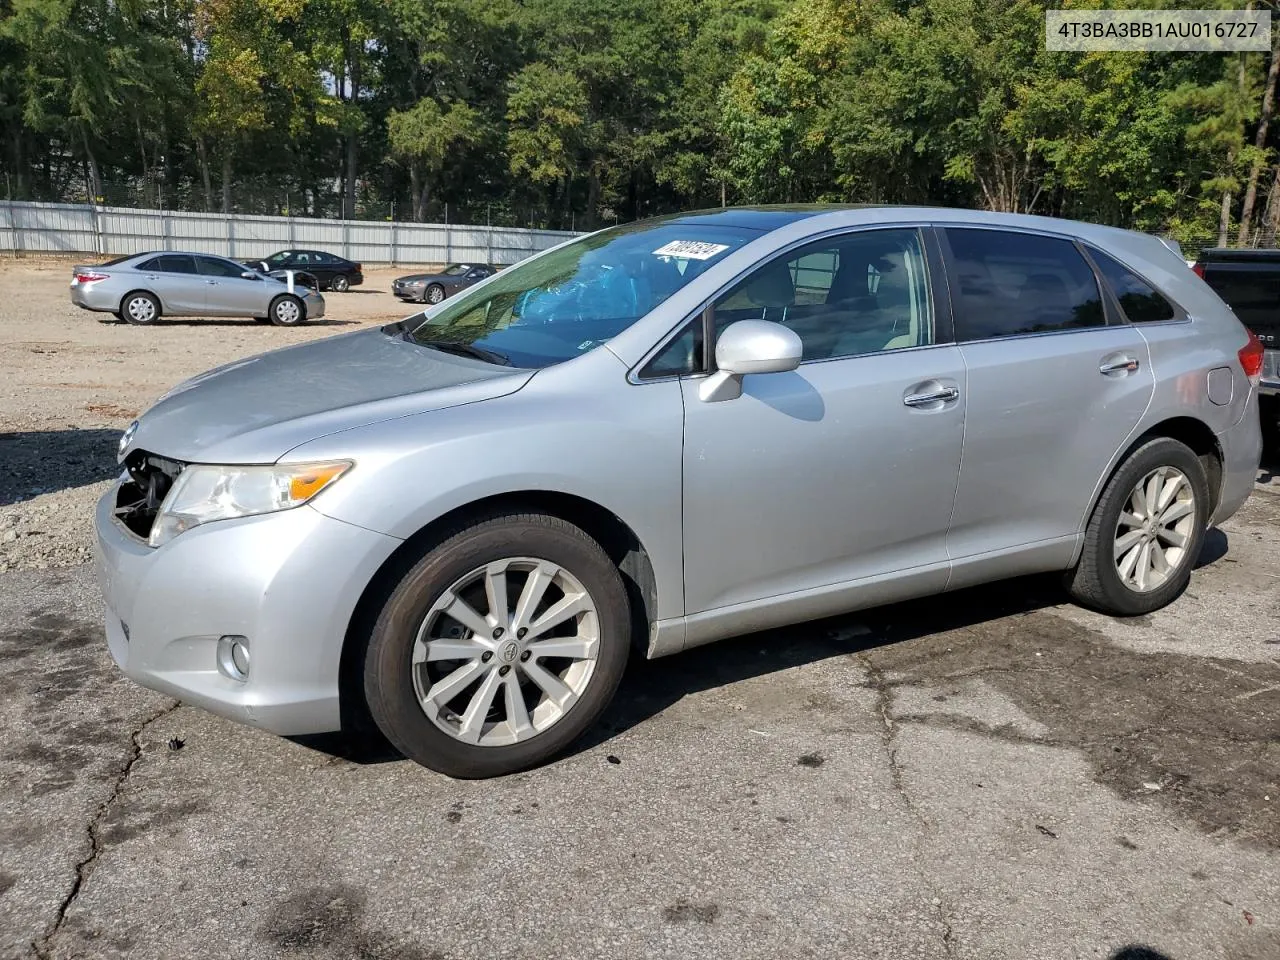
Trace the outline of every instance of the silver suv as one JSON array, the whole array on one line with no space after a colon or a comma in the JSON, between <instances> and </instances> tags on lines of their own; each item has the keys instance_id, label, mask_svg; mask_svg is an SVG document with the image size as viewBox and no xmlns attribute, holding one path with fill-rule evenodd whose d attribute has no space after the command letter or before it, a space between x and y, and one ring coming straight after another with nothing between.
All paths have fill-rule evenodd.
<instances>
[{"instance_id":1,"label":"silver suv","mask_svg":"<svg viewBox=\"0 0 1280 960\"><path fill-rule=\"evenodd\" d=\"M1057 571L1077 601L1115 615L1139 615L1171 602L1187 584L1207 527L1231 516L1250 494L1261 451L1256 392L1263 351L1210 288L1160 241L1134 232L1050 219L934 208L745 208L675 216L603 230L547 251L405 321L242 360L187 381L159 400L120 439L123 474L96 511L108 644L117 664L136 681L245 723L288 735L376 728L411 759L457 777L493 776L539 763L564 748L595 721L612 697L633 649L654 658L733 635L1034 572Z\"/></svg>"}]
</instances>

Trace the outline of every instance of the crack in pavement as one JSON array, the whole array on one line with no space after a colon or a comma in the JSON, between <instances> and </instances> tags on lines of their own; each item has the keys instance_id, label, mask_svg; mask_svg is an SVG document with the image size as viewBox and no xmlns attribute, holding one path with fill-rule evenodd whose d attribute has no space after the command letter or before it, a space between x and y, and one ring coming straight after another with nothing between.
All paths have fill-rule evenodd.
<instances>
[{"instance_id":1,"label":"crack in pavement","mask_svg":"<svg viewBox=\"0 0 1280 960\"><path fill-rule=\"evenodd\" d=\"M78 897L94 868L103 848L99 832L100 826L122 793L135 765L142 755L140 738L148 726L180 707L179 701L173 701L148 716L131 735L131 750L118 772L113 788L108 796L98 807L88 825L86 831L89 843L88 854L76 864L75 877L69 892L59 905L52 927L41 937L30 944L38 960L48 960L53 940L60 931L70 908Z\"/></svg>"},{"instance_id":2,"label":"crack in pavement","mask_svg":"<svg viewBox=\"0 0 1280 960\"><path fill-rule=\"evenodd\" d=\"M866 670L868 687L876 693L876 707L884 727L883 742L888 761L892 786L908 811L921 826L916 844L918 849L926 836L934 832L934 827L917 806L907 791L901 766L898 761L896 741L900 721L893 714L893 685L886 681L882 670L871 662L866 653L862 652L852 657ZM923 883L933 891L932 903L938 922L942 929L942 940L945 956L954 958L956 942L947 907L942 897L942 890L925 869L919 870Z\"/></svg>"}]
</instances>

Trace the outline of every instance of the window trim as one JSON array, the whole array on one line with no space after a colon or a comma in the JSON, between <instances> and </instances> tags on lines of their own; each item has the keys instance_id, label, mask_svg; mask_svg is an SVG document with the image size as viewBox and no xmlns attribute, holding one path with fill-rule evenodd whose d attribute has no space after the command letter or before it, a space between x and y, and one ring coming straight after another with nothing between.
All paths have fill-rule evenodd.
<instances>
[{"instance_id":1,"label":"window trim","mask_svg":"<svg viewBox=\"0 0 1280 960\"><path fill-rule=\"evenodd\" d=\"M1011 334L960 341L957 336L955 342L960 345L995 342L1086 333L1125 325L1123 312L1115 308L1111 292L1093 260L1087 255L1079 238L1068 234L1022 227L965 222L961 223L935 223L938 233L938 238L943 250L947 274L948 289L952 296L951 282L958 272L955 265L958 260L946 234L953 229L962 229L1021 234L1065 241L1079 253L1084 263L1093 275L1097 286L1103 310L1104 323L1098 326L1065 328L1054 330ZM953 337L956 332L953 326Z\"/></svg>"},{"instance_id":2,"label":"window trim","mask_svg":"<svg viewBox=\"0 0 1280 960\"><path fill-rule=\"evenodd\" d=\"M933 343L895 349L894 353L923 350L954 344L953 315L938 232L935 224L922 220L905 222L865 224L854 227L835 227L794 241L740 271L679 321L671 330L627 372L627 382L636 386L678 379L706 377L715 372L714 345L714 302L756 270L809 245L833 238L873 231L898 230L915 230L921 237L927 275L926 289L930 304L933 324ZM642 376L643 369L685 331L686 327L699 319L703 326L703 367L690 373ZM803 360L800 365L834 362L878 355L886 351L875 351L867 353Z\"/></svg>"},{"instance_id":3,"label":"window trim","mask_svg":"<svg viewBox=\"0 0 1280 960\"><path fill-rule=\"evenodd\" d=\"M1120 323L1128 326L1141 327L1185 323L1189 323L1191 319L1190 314L1158 285L1154 283L1115 254L1097 245L1079 241L1078 244L1106 292ZM1152 321L1132 321L1125 312L1114 289L1093 256L1095 251L1112 259L1125 270L1147 285L1167 302L1174 309L1174 316L1168 320Z\"/></svg>"}]
</instances>

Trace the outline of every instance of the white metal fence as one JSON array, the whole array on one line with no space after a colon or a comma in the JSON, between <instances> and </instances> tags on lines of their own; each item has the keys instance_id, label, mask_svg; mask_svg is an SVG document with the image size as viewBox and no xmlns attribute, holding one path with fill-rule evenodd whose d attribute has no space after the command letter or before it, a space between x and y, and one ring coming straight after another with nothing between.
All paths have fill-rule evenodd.
<instances>
[{"instance_id":1,"label":"white metal fence","mask_svg":"<svg viewBox=\"0 0 1280 960\"><path fill-rule=\"evenodd\" d=\"M574 235L568 232L517 228L194 213L83 205L4 201L0 203L0 249L18 257L25 253L72 253L116 256L159 250L202 252L238 259L254 258L292 247L321 249L360 262L395 264L430 264L473 261L504 265L514 263Z\"/></svg>"}]
</instances>

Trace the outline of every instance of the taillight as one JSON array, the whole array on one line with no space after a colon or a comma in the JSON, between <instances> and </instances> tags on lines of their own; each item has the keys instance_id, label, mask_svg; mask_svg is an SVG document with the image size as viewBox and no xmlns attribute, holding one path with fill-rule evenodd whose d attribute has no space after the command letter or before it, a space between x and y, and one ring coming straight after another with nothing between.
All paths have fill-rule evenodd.
<instances>
[{"instance_id":1,"label":"taillight","mask_svg":"<svg viewBox=\"0 0 1280 960\"><path fill-rule=\"evenodd\" d=\"M1249 339L1245 346L1238 351L1238 356L1245 375L1256 385L1260 381L1264 357L1264 347L1258 337L1250 330L1248 334Z\"/></svg>"},{"instance_id":2,"label":"taillight","mask_svg":"<svg viewBox=\"0 0 1280 960\"><path fill-rule=\"evenodd\" d=\"M362 265L359 263L354 263L354 272L358 273L362 273Z\"/></svg>"},{"instance_id":3,"label":"taillight","mask_svg":"<svg viewBox=\"0 0 1280 960\"><path fill-rule=\"evenodd\" d=\"M86 283L93 282L109 278L109 275L91 272L80 272L75 274L76 281L80 283Z\"/></svg>"},{"instance_id":4,"label":"taillight","mask_svg":"<svg viewBox=\"0 0 1280 960\"><path fill-rule=\"evenodd\" d=\"M1204 264L1200 262L1196 262L1192 267L1193 272L1198 276L1203 279L1205 274Z\"/></svg>"}]
</instances>

